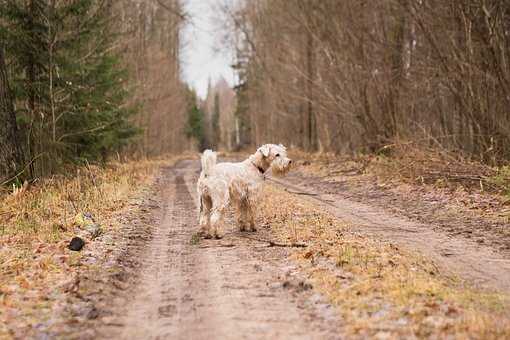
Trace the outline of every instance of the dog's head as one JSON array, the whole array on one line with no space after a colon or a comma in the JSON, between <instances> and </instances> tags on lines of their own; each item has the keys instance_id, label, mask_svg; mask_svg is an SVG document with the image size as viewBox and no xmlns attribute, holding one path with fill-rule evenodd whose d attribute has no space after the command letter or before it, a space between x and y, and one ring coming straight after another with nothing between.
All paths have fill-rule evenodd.
<instances>
[{"instance_id":1,"label":"dog's head","mask_svg":"<svg viewBox=\"0 0 510 340\"><path fill-rule=\"evenodd\" d=\"M291 159L287 157L287 152L285 147L281 144L278 145L274 144L265 144L260 147L257 151L260 155L257 160L261 163L257 165L266 170L271 167L272 174L276 176L282 176L286 174L290 169L292 163Z\"/></svg>"}]
</instances>

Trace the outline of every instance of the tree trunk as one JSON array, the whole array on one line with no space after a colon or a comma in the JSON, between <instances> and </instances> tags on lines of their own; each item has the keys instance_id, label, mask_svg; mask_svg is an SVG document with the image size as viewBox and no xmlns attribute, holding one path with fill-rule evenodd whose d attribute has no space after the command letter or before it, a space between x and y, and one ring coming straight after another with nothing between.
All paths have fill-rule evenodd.
<instances>
[{"instance_id":1,"label":"tree trunk","mask_svg":"<svg viewBox=\"0 0 510 340\"><path fill-rule=\"evenodd\" d=\"M12 95L9 86L5 60L3 46L0 46L0 122L4 122L0 126L0 182L3 182L16 175L22 164L22 157L21 148L19 144L17 127Z\"/></svg>"},{"instance_id":2,"label":"tree trunk","mask_svg":"<svg viewBox=\"0 0 510 340\"><path fill-rule=\"evenodd\" d=\"M311 33L307 33L306 63L307 61L307 86L306 90L307 94L307 116L308 148L309 151L315 151L317 146L316 144L317 134L316 119L313 104L313 93L314 71L314 50L313 37Z\"/></svg>"}]
</instances>

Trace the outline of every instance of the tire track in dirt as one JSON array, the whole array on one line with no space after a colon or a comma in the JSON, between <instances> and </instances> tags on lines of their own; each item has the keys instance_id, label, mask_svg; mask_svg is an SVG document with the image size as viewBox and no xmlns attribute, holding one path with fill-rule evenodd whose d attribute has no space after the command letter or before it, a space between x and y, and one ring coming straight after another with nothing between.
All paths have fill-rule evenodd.
<instances>
[{"instance_id":1,"label":"tire track in dirt","mask_svg":"<svg viewBox=\"0 0 510 340\"><path fill-rule=\"evenodd\" d=\"M502 255L490 247L473 242L460 237L455 237L435 230L428 225L412 221L402 216L393 215L380 208L343 198L341 193L335 194L327 194L322 191L325 187L319 183L315 183L312 190L300 176L296 174L284 180L271 178L271 181L288 190L302 194L304 198L316 204L338 218L351 223L355 231L370 237L376 237L405 247L411 250L415 250L432 259L442 270L459 276L463 280L482 288L510 293L510 259L502 257Z\"/></svg>"},{"instance_id":2,"label":"tire track in dirt","mask_svg":"<svg viewBox=\"0 0 510 340\"><path fill-rule=\"evenodd\" d=\"M168 199L166 213L154 229L152 238L140 260L142 264L137 286L130 291L131 297L126 305L117 307L117 320L112 327L106 327L100 334L105 338L138 339L329 339L338 338L339 321L332 307L322 301L321 297L291 281L302 282L297 269L287 258L287 249L267 248L258 242L241 238L239 232L231 231L221 240L201 240L199 244L191 244L192 235L199 229L196 222L196 196L192 195L198 175L198 161L184 161L166 172L165 195Z\"/></svg>"}]
</instances>

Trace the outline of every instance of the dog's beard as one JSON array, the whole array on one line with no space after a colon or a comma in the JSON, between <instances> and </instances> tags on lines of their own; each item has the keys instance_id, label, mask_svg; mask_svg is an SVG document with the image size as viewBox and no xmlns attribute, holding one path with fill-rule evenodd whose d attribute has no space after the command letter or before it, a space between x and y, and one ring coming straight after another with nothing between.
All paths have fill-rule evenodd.
<instances>
[{"instance_id":1,"label":"dog's beard","mask_svg":"<svg viewBox=\"0 0 510 340\"><path fill-rule=\"evenodd\" d=\"M290 168L290 163L277 160L276 160L271 163L271 172L274 176L279 177L281 177L285 175L289 172Z\"/></svg>"}]
</instances>

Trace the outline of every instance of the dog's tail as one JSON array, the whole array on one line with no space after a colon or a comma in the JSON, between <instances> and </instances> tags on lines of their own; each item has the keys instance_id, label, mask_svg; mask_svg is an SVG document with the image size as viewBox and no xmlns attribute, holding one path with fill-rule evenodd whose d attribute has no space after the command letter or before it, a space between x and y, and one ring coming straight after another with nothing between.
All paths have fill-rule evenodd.
<instances>
[{"instance_id":1,"label":"dog's tail","mask_svg":"<svg viewBox=\"0 0 510 340\"><path fill-rule=\"evenodd\" d=\"M211 150L205 150L202 155L201 158L202 172L203 172L205 176L209 176L213 167L216 165L217 159L217 154Z\"/></svg>"}]
</instances>

